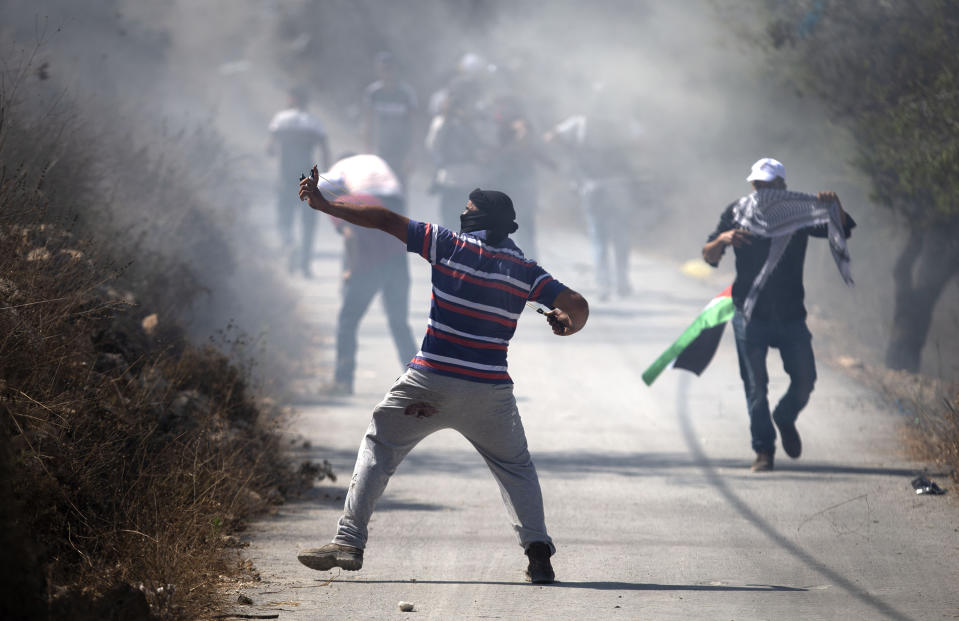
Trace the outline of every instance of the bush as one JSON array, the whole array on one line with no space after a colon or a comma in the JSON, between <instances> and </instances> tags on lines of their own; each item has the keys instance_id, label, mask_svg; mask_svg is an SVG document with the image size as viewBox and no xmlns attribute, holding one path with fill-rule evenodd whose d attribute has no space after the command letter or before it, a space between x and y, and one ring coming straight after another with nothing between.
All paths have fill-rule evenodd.
<instances>
[{"instance_id":1,"label":"bush","mask_svg":"<svg viewBox=\"0 0 959 621\"><path fill-rule=\"evenodd\" d=\"M191 345L176 320L205 288L188 263L162 253L162 246L130 238L131 220L168 200L181 207L150 223L157 237L182 235L184 218L205 237L203 246L228 271L232 265L223 236L213 224L195 225L203 216L202 176L171 161L164 163L127 141L127 151L64 112L37 116L7 92L0 93L0 487L0 545L4 545L4 586L12 591L0 599L1 618L103 618L108 616L190 618L216 605L218 576L239 571L223 552L245 520L320 476L332 475L327 468L294 470L280 451L276 414L260 406L248 388L248 375L216 347ZM240 338L227 329L227 346ZM116 156L129 154L118 172Z\"/></svg>"}]
</instances>

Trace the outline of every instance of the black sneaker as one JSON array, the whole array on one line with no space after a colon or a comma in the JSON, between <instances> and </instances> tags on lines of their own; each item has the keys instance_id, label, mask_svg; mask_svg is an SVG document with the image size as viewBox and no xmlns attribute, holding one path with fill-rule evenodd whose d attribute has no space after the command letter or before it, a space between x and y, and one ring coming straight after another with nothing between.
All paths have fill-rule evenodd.
<instances>
[{"instance_id":1,"label":"black sneaker","mask_svg":"<svg viewBox=\"0 0 959 621\"><path fill-rule=\"evenodd\" d=\"M525 552L529 559L529 564L526 573L527 579L534 584L553 584L555 577L554 572L550 562L551 551L549 545L544 542L534 542L528 546Z\"/></svg>"},{"instance_id":2,"label":"black sneaker","mask_svg":"<svg viewBox=\"0 0 959 621\"><path fill-rule=\"evenodd\" d=\"M335 543L331 543L318 548L308 549L298 553L297 558L304 565L315 570L327 570L337 567L350 571L355 571L361 569L363 561L363 550L355 547Z\"/></svg>"},{"instance_id":3,"label":"black sneaker","mask_svg":"<svg viewBox=\"0 0 959 621\"><path fill-rule=\"evenodd\" d=\"M774 468L774 455L771 453L757 452L755 460L749 469L753 472L763 472L772 471Z\"/></svg>"},{"instance_id":4,"label":"black sneaker","mask_svg":"<svg viewBox=\"0 0 959 621\"><path fill-rule=\"evenodd\" d=\"M782 446L785 453L791 458L795 459L800 457L802 450L802 443L794 422L787 423L776 421L774 421L779 431Z\"/></svg>"}]
</instances>

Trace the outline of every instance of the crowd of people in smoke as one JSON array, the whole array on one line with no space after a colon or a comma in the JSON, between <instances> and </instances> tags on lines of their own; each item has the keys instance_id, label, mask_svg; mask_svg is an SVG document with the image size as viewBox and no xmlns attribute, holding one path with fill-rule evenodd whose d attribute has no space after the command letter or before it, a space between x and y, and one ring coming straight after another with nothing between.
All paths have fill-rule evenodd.
<instances>
[{"instance_id":1,"label":"crowd of people in smoke","mask_svg":"<svg viewBox=\"0 0 959 621\"><path fill-rule=\"evenodd\" d=\"M438 219L428 223L408 217L407 201L418 139L416 92L398 76L393 56L382 52L374 60L378 77L363 93L362 131L365 153L344 153L329 167L326 131L304 108L302 95L293 92L290 109L279 112L269 126L281 156L278 202L282 235L290 240L288 208L292 180L317 147L324 151L320 164L301 177L296 198L309 203L308 217L327 213L344 242L343 298L337 320L335 377L328 393L352 395L359 324L374 296L381 293L399 360L408 367L376 407L361 446L335 537L326 545L300 551L299 562L315 570L361 569L374 505L404 457L425 437L441 429L457 429L483 456L499 484L515 532L529 559L527 578L535 584L552 584L554 545L546 529L539 481L527 447L507 368L507 349L526 304L539 304L554 335L569 336L583 329L590 313L587 299L549 274L537 261L538 168L563 169L574 186L589 234L599 299L631 295L629 264L636 177L631 163L628 119L617 118L610 93L598 82L589 88L585 110L566 117L540 134L523 97L496 80L488 62L471 53L462 58L454 76L428 99L430 122L422 142L432 161L429 191L439 199ZM777 438L787 456L799 459L803 445L795 423L814 389L816 370L804 305L803 268L808 237L826 237L843 280L852 283L846 240L855 224L832 191L811 195L787 190L785 165L767 156L756 161L746 179L754 191L727 206L702 250L703 260L716 267L729 246L735 255L736 278L729 291L739 364L747 401L755 472L773 471ZM414 253L431 264L432 293L425 337L417 350L408 321L410 275L405 253ZM772 412L768 402L767 353L778 348L791 384ZM313 224L303 220L303 242L290 266L309 276Z\"/></svg>"},{"instance_id":2,"label":"crowd of people in smoke","mask_svg":"<svg viewBox=\"0 0 959 621\"><path fill-rule=\"evenodd\" d=\"M538 166L556 167L545 146L552 142L569 146L597 250L597 266L606 270L604 243L615 226L600 220L614 213L599 207L598 197L621 180L625 159L594 139L599 133L589 116L571 117L540 138L521 98L494 86L487 63L474 54L462 58L455 76L429 98L431 120L422 143L432 159L429 192L439 198L439 218L431 223L408 218L407 201L417 139L418 99L414 90L398 77L393 56L383 52L374 59L378 79L364 90L362 101L363 153L344 153L330 166L327 133L321 121L307 112L304 92L292 90L289 106L270 121L270 148L280 154L276 199L282 242L293 245L291 209L300 214L301 243L290 251L290 269L309 277L315 216L327 213L344 242L342 302L337 318L335 371L328 395L353 395L359 323L376 294L381 294L400 363L408 367L376 409L362 444L334 542L298 552L298 561L313 569L360 570L374 506L396 467L419 441L440 429L456 429L476 447L497 479L514 529L528 559L527 578L538 585L554 582L550 559L555 549L546 529L541 490L528 448L507 369L507 348L526 304L539 304L547 326L558 336L569 336L584 328L589 312L585 298L550 275L537 261L535 215L538 198L536 171ZM431 264L432 293L426 333L418 349L408 323L410 277L406 252L414 253ZM307 176L301 174L295 201L290 195L296 175L310 163L317 148L324 152ZM624 265L616 269L619 294L629 294L624 255L614 254ZM603 273L597 280L605 287L610 281Z\"/></svg>"},{"instance_id":3,"label":"crowd of people in smoke","mask_svg":"<svg viewBox=\"0 0 959 621\"><path fill-rule=\"evenodd\" d=\"M580 110L549 111L555 118L538 109L511 74L473 52L463 55L440 86L423 98L401 77L399 64L391 52L380 52L373 61L377 79L362 92L355 141L350 146L362 145L363 153L376 155L384 160L401 185L404 202L409 196L409 185L414 172L428 179L428 191L438 203L438 223L457 231L465 196L475 187L500 189L514 200L519 228L513 238L528 258L539 258L537 237L542 195L539 179L546 175L569 192L579 206L589 239L599 300L629 296L633 290L628 276L631 221L635 211L637 178L629 152L636 147L637 124L610 104L615 98L600 81L585 86ZM269 125L271 149L280 154L276 198L280 236L289 256L289 269L309 277L316 214L297 212L301 235L294 239L293 230L298 201L292 196L288 181L303 173L303 163L317 161L322 171L333 165L323 122L308 112L305 88L292 88L288 108L277 113Z\"/></svg>"}]
</instances>

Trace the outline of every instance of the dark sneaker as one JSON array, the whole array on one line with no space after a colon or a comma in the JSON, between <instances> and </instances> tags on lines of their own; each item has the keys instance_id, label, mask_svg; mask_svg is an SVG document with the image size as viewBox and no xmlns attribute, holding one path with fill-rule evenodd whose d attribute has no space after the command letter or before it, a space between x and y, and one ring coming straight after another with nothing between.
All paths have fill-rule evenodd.
<instances>
[{"instance_id":1,"label":"dark sneaker","mask_svg":"<svg viewBox=\"0 0 959 621\"><path fill-rule=\"evenodd\" d=\"M363 561L363 550L355 547L335 543L331 543L318 548L308 549L298 553L297 558L304 565L315 570L327 570L337 567L350 571L355 571L361 569Z\"/></svg>"},{"instance_id":2,"label":"dark sneaker","mask_svg":"<svg viewBox=\"0 0 959 621\"><path fill-rule=\"evenodd\" d=\"M801 456L802 448L802 443L794 422L782 423L775 421L777 427L779 431L782 446L785 453L791 458L795 459Z\"/></svg>"},{"instance_id":3,"label":"dark sneaker","mask_svg":"<svg viewBox=\"0 0 959 621\"><path fill-rule=\"evenodd\" d=\"M534 584L553 584L555 577L554 572L550 562L551 551L549 545L543 542L535 542L530 544L525 553L529 559L529 564L526 573L527 579Z\"/></svg>"},{"instance_id":4,"label":"dark sneaker","mask_svg":"<svg viewBox=\"0 0 959 621\"><path fill-rule=\"evenodd\" d=\"M756 458L750 468L752 472L761 472L772 471L774 468L774 457L772 453L764 453L760 452L756 454Z\"/></svg>"}]
</instances>

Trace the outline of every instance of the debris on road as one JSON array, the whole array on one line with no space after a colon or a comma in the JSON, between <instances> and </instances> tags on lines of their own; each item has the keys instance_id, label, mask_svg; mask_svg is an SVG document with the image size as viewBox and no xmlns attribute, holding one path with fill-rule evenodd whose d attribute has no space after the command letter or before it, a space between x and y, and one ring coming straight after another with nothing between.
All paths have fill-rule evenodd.
<instances>
[{"instance_id":1,"label":"debris on road","mask_svg":"<svg viewBox=\"0 0 959 621\"><path fill-rule=\"evenodd\" d=\"M238 537L234 535L224 535L220 537L221 544L228 548L242 548L249 547L250 544L249 541L243 541Z\"/></svg>"},{"instance_id":2,"label":"debris on road","mask_svg":"<svg viewBox=\"0 0 959 621\"><path fill-rule=\"evenodd\" d=\"M414 603L403 601L398 602L398 607L399 611L404 612L414 612Z\"/></svg>"},{"instance_id":3,"label":"debris on road","mask_svg":"<svg viewBox=\"0 0 959 621\"><path fill-rule=\"evenodd\" d=\"M840 355L836 360L838 364L842 367L846 369L864 369L864 364L861 360L845 355Z\"/></svg>"},{"instance_id":4,"label":"debris on road","mask_svg":"<svg viewBox=\"0 0 959 621\"><path fill-rule=\"evenodd\" d=\"M158 325L158 317L157 313L152 313L144 318L141 323L141 326L145 333L152 336L156 329Z\"/></svg>"},{"instance_id":5,"label":"debris on road","mask_svg":"<svg viewBox=\"0 0 959 621\"><path fill-rule=\"evenodd\" d=\"M946 490L942 489L934 482L923 476L916 477L911 483L917 495L921 494L940 495L945 494Z\"/></svg>"}]
</instances>

